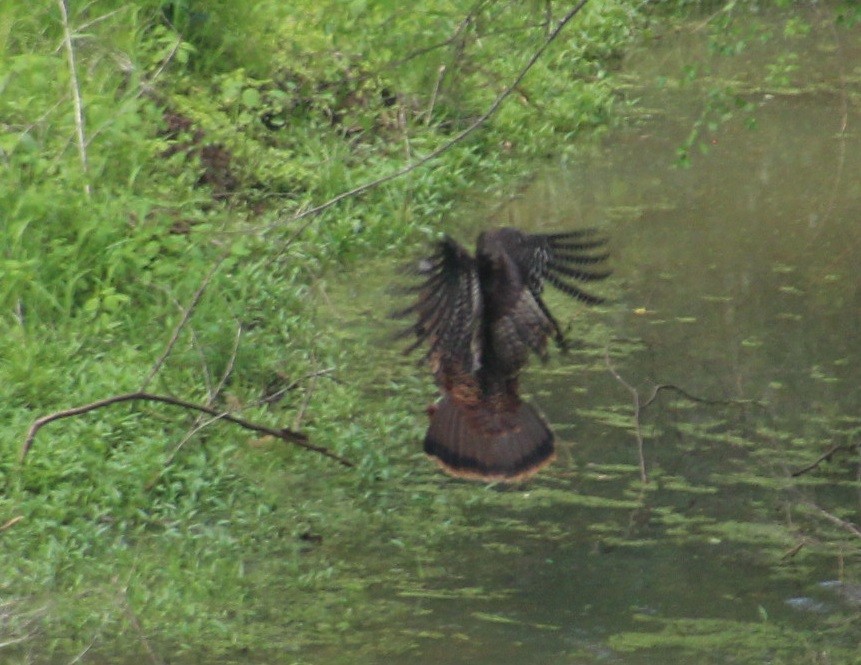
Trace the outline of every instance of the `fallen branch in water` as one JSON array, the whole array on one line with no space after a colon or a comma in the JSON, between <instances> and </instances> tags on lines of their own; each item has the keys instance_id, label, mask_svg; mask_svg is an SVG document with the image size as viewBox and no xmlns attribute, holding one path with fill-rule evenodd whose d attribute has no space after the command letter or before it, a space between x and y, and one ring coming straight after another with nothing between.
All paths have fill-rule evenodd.
<instances>
[{"instance_id":1,"label":"fallen branch in water","mask_svg":"<svg viewBox=\"0 0 861 665\"><path fill-rule=\"evenodd\" d=\"M43 426L60 419L81 415L100 408L128 401L150 401L163 403L208 414L238 425L242 428L266 434L301 447L318 453L335 460L344 466L353 467L354 463L322 447L309 443L306 435L287 428L279 429L246 420L211 407L190 402L174 397L143 392L134 392L114 396L98 401L45 415L35 420L28 430L20 455L20 462L24 461L33 444L36 435Z\"/></svg>"},{"instance_id":2,"label":"fallen branch in water","mask_svg":"<svg viewBox=\"0 0 861 665\"><path fill-rule=\"evenodd\" d=\"M823 453L815 460L806 466L791 473L791 477L798 477L815 469L821 464L826 461L830 461L835 453L842 451L850 451L858 448L858 444L835 444Z\"/></svg>"},{"instance_id":3,"label":"fallen branch in water","mask_svg":"<svg viewBox=\"0 0 861 665\"><path fill-rule=\"evenodd\" d=\"M690 401L703 404L716 405L726 405L739 406L752 405L764 408L764 404L756 400L732 399L712 399L699 397L690 393L684 389L673 384L658 384L654 386L652 394L648 400L640 406L642 411L655 401L659 393L665 390L675 392Z\"/></svg>"},{"instance_id":4,"label":"fallen branch in water","mask_svg":"<svg viewBox=\"0 0 861 665\"><path fill-rule=\"evenodd\" d=\"M801 504L813 510L830 522L842 528L857 537L861 538L861 529L853 523L846 521L827 511L816 504L811 502L806 501Z\"/></svg>"},{"instance_id":5,"label":"fallen branch in water","mask_svg":"<svg viewBox=\"0 0 861 665\"><path fill-rule=\"evenodd\" d=\"M605 350L605 362L608 369L615 379L629 391L632 395L634 411L635 430L634 434L637 442L641 482L648 483L648 478L645 461L644 452L644 441L641 429L640 416L643 406L641 406L639 398L639 391L626 381L624 380L611 363L608 346ZM657 392L646 402L646 406L653 400L657 393Z\"/></svg>"},{"instance_id":6,"label":"fallen branch in water","mask_svg":"<svg viewBox=\"0 0 861 665\"><path fill-rule=\"evenodd\" d=\"M635 426L634 433L637 443L641 481L646 484L648 480L644 452L644 439L642 433L640 416L642 412L652 404L662 391L671 391L677 393L686 399L693 402L712 405L728 405L739 406L752 405L764 407L762 403L755 400L713 399L699 397L676 385L667 383L655 385L649 398L641 403L639 391L624 379L612 365L609 353L609 347L605 347L605 363L608 369L615 379L631 393L634 411L634 422Z\"/></svg>"}]
</instances>

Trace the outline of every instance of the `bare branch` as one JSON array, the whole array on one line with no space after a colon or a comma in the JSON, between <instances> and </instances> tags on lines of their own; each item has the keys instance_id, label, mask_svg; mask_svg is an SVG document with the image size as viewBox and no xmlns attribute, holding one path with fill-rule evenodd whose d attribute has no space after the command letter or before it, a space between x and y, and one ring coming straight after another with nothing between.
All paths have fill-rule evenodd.
<instances>
[{"instance_id":1,"label":"bare branch","mask_svg":"<svg viewBox=\"0 0 861 665\"><path fill-rule=\"evenodd\" d=\"M114 396L84 405L52 413L37 419L30 426L20 453L19 459L23 463L34 441L36 435L43 426L60 419L81 415L100 408L128 401L154 401L209 414L215 416L249 430L266 434L301 447L321 454L337 461L344 466L353 467L353 463L323 447L310 444L306 435L286 428L278 429L254 422L229 414L221 412L214 408L190 402L174 397L143 392L134 392Z\"/></svg>"},{"instance_id":2,"label":"bare branch","mask_svg":"<svg viewBox=\"0 0 861 665\"><path fill-rule=\"evenodd\" d=\"M335 371L335 366L326 368L310 372L299 378L292 381L286 386L271 394L267 395L263 398L259 400L259 403L271 403L276 401L284 395L297 387L301 383L309 379L314 379L317 377L330 374ZM338 382L337 378L333 378L337 384Z\"/></svg>"},{"instance_id":3,"label":"bare branch","mask_svg":"<svg viewBox=\"0 0 861 665\"><path fill-rule=\"evenodd\" d=\"M170 466L177 454L188 441L196 434L211 424L223 419L229 413L225 411L209 418L199 415L189 430L172 450L164 464L164 468ZM206 406L210 407L221 392L234 366L241 338L242 330L241 324L238 324L232 352L218 385L213 389L208 390L208 395ZM204 367L208 376L208 368ZM161 472L157 478L161 478Z\"/></svg>"},{"instance_id":4,"label":"bare branch","mask_svg":"<svg viewBox=\"0 0 861 665\"><path fill-rule=\"evenodd\" d=\"M231 354L220 379L214 390L210 394L208 400L208 405L211 405L221 392L233 371L238 354L243 332L242 326L241 322L237 322L237 327Z\"/></svg>"},{"instance_id":5,"label":"bare branch","mask_svg":"<svg viewBox=\"0 0 861 665\"><path fill-rule=\"evenodd\" d=\"M652 395L641 406L642 411L653 403L661 391L670 391L675 392L690 401L703 404L716 405L727 405L740 406L751 405L766 409L765 404L757 400L739 399L714 399L704 398L694 395L682 388L673 384L656 384L653 389Z\"/></svg>"},{"instance_id":6,"label":"bare branch","mask_svg":"<svg viewBox=\"0 0 861 665\"><path fill-rule=\"evenodd\" d=\"M292 428L297 431L300 427L311 398L316 388L318 373L314 372L309 375L310 377L309 384L305 391L302 402L295 416ZM316 359L314 359L314 364L316 364Z\"/></svg>"}]
</instances>

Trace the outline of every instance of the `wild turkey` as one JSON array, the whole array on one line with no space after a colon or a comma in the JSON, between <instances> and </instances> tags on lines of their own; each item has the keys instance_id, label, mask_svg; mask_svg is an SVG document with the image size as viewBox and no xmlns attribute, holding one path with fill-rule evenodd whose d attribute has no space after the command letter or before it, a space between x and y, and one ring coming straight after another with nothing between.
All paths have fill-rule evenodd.
<instances>
[{"instance_id":1,"label":"wild turkey","mask_svg":"<svg viewBox=\"0 0 861 665\"><path fill-rule=\"evenodd\" d=\"M548 337L553 337L560 347L564 346L563 332L541 297L545 282L582 302L595 305L603 300L582 290L576 282L605 279L610 273L599 265L607 259L606 239L591 229L548 234L526 234L514 228L501 228L479 234L475 257L449 236L438 242L432 255L418 264L417 273L424 281L409 290L418 295L415 303L395 315L399 317L415 317L415 323L403 334L417 337L405 353L410 353L426 342L429 347L424 357L429 362L443 397L429 410L430 422L423 448L450 475L475 479L515 481L532 475L554 458L554 436L543 417L518 395L518 377L531 351L546 359Z\"/></svg>"}]
</instances>

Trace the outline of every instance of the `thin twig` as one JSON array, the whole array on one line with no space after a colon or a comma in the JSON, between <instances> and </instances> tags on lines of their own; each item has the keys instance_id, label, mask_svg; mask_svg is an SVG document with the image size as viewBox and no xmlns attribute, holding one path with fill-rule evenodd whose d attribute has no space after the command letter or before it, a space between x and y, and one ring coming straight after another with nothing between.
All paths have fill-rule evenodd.
<instances>
[{"instance_id":1,"label":"thin twig","mask_svg":"<svg viewBox=\"0 0 861 665\"><path fill-rule=\"evenodd\" d=\"M793 558L799 552L807 545L807 539L802 538L798 543L780 557L780 560L783 561Z\"/></svg>"},{"instance_id":2,"label":"thin twig","mask_svg":"<svg viewBox=\"0 0 861 665\"><path fill-rule=\"evenodd\" d=\"M845 57L837 28L832 19L829 24L834 40L838 81L840 89L841 113L837 135L838 145L838 155L836 171L827 205L818 222L820 230L826 228L826 223L835 209L842 181L846 158L847 131L849 114L849 102L846 81L846 73L843 65Z\"/></svg>"},{"instance_id":3,"label":"thin twig","mask_svg":"<svg viewBox=\"0 0 861 665\"><path fill-rule=\"evenodd\" d=\"M309 384L305 391L302 402L299 409L297 411L292 427L294 430L298 430L300 427L311 398L316 387L317 379L318 374L312 374L310 380Z\"/></svg>"},{"instance_id":4,"label":"thin twig","mask_svg":"<svg viewBox=\"0 0 861 665\"><path fill-rule=\"evenodd\" d=\"M119 13L127 10L129 6L127 5L108 12L83 23L79 24L75 32L80 33L88 30L99 23Z\"/></svg>"},{"instance_id":5,"label":"thin twig","mask_svg":"<svg viewBox=\"0 0 861 665\"><path fill-rule=\"evenodd\" d=\"M673 384L659 384L655 385L649 398L641 402L639 391L624 379L612 365L609 354L609 346L605 350L605 363L608 369L615 379L631 393L634 411L635 428L634 433L637 441L641 479L644 483L648 482L646 471L644 453L644 442L641 425L640 414L653 403L661 392L666 391L676 392L692 402L714 405L733 405L737 406L752 405L763 407L765 406L756 400L710 399L697 396L680 387Z\"/></svg>"},{"instance_id":6,"label":"thin twig","mask_svg":"<svg viewBox=\"0 0 861 665\"><path fill-rule=\"evenodd\" d=\"M835 444L823 453L815 460L806 466L791 473L791 477L798 477L816 468L825 461L829 461L835 453L843 449L850 450L858 446L856 444Z\"/></svg>"},{"instance_id":7,"label":"thin twig","mask_svg":"<svg viewBox=\"0 0 861 665\"><path fill-rule=\"evenodd\" d=\"M0 525L0 533L7 530L24 519L24 515L18 515L7 520L4 524Z\"/></svg>"},{"instance_id":8,"label":"thin twig","mask_svg":"<svg viewBox=\"0 0 861 665\"><path fill-rule=\"evenodd\" d=\"M171 452L165 462L163 466L168 467L181 449L193 436L206 427L213 423L223 419L229 412L225 411L215 416L205 419L202 414L197 417L189 430ZM238 352L242 331L241 323L237 325L237 331L232 352L224 371L218 384L215 388L208 391L208 395L206 406L211 407L221 392L233 369ZM205 367L207 377L209 372L207 367Z\"/></svg>"},{"instance_id":9,"label":"thin twig","mask_svg":"<svg viewBox=\"0 0 861 665\"><path fill-rule=\"evenodd\" d=\"M405 64L411 60L436 50L449 46L459 39L464 29L474 22L475 18L482 9L487 0L478 0L468 12L464 18L458 22L457 26L450 36L444 40L428 46L422 47L409 53L405 56L399 59L391 61L385 64L385 69L393 69Z\"/></svg>"},{"instance_id":10,"label":"thin twig","mask_svg":"<svg viewBox=\"0 0 861 665\"><path fill-rule=\"evenodd\" d=\"M209 414L215 416L249 430L260 432L280 439L298 446L321 454L337 461L344 466L353 467L353 463L323 447L309 443L306 435L286 428L280 429L257 423L229 414L222 413L211 407L186 401L178 398L139 391L114 396L84 405L52 413L37 419L30 426L20 453L20 460L22 464L31 448L36 435L42 427L56 420L72 417L114 404L131 401L154 401Z\"/></svg>"},{"instance_id":11,"label":"thin twig","mask_svg":"<svg viewBox=\"0 0 861 665\"><path fill-rule=\"evenodd\" d=\"M427 110L426 109L425 125L430 125L437 98L446 69L446 67L443 63L438 69L438 73Z\"/></svg>"},{"instance_id":12,"label":"thin twig","mask_svg":"<svg viewBox=\"0 0 861 665\"><path fill-rule=\"evenodd\" d=\"M856 536L861 538L861 529L853 523L846 521L827 511L814 503L805 501L801 504L812 509L827 520Z\"/></svg>"},{"instance_id":13,"label":"thin twig","mask_svg":"<svg viewBox=\"0 0 861 665\"><path fill-rule=\"evenodd\" d=\"M151 369L141 386L141 391L146 390L152 380L159 371L170 354L178 340L181 333L189 321L194 310L202 298L211 281L221 266L228 256L228 251L221 255L207 274L193 295L188 305L183 312L183 315L180 321L173 330L171 337L163 352Z\"/></svg>"},{"instance_id":14,"label":"thin twig","mask_svg":"<svg viewBox=\"0 0 861 665\"><path fill-rule=\"evenodd\" d=\"M79 652L73 659L69 661L67 665L74 665L82 660L82 659L92 648L95 644L96 640L95 637L90 643Z\"/></svg>"},{"instance_id":15,"label":"thin twig","mask_svg":"<svg viewBox=\"0 0 861 665\"><path fill-rule=\"evenodd\" d=\"M67 8L64 0L57 0L61 15L63 30L63 42L67 53L67 57L70 73L70 84L74 107L74 116L76 131L76 137L81 164L85 180L84 189L85 195L89 198L91 194L89 179L88 161L85 136L83 108L81 92L78 77Z\"/></svg>"},{"instance_id":16,"label":"thin twig","mask_svg":"<svg viewBox=\"0 0 861 665\"><path fill-rule=\"evenodd\" d=\"M757 400L735 399L714 399L704 398L694 395L682 388L673 384L658 384L654 386L652 394L641 406L641 410L644 410L655 401L659 393L666 390L675 392L681 395L690 401L703 404L716 405L732 405L737 406L754 405L765 409L765 405Z\"/></svg>"},{"instance_id":17,"label":"thin twig","mask_svg":"<svg viewBox=\"0 0 861 665\"><path fill-rule=\"evenodd\" d=\"M580 0L559 22L555 28L529 59L512 82L476 120L452 138L415 162L386 175L379 177L340 194L323 203L292 216L290 221L298 221L305 218L310 218L295 231L287 241L291 242L311 225L315 216L346 199L356 197L383 184L403 176L429 163L462 141L474 132L496 113L503 103L518 87L522 81L550 45L559 35L565 27L586 4L589 0ZM267 230L280 226L280 222L270 226Z\"/></svg>"},{"instance_id":18,"label":"thin twig","mask_svg":"<svg viewBox=\"0 0 861 665\"><path fill-rule=\"evenodd\" d=\"M329 367L323 369L310 372L297 379L295 379L286 386L260 400L259 403L272 403L288 392L294 389L300 384L306 380L333 373L336 367ZM337 384L338 379L334 379Z\"/></svg>"},{"instance_id":19,"label":"thin twig","mask_svg":"<svg viewBox=\"0 0 861 665\"><path fill-rule=\"evenodd\" d=\"M634 410L635 431L634 432L637 443L641 481L648 484L648 478L646 468L644 453L644 441L641 430L640 415L642 408L640 404L639 394L638 390L624 380L613 366L610 359L609 352L609 346L605 350L605 362L610 372L616 379L621 384L631 393Z\"/></svg>"},{"instance_id":20,"label":"thin twig","mask_svg":"<svg viewBox=\"0 0 861 665\"><path fill-rule=\"evenodd\" d=\"M236 362L243 332L242 326L241 322L237 322L237 328L231 353L229 357L228 361L216 387L209 396L207 404L211 405L221 392L233 371Z\"/></svg>"},{"instance_id":21,"label":"thin twig","mask_svg":"<svg viewBox=\"0 0 861 665\"><path fill-rule=\"evenodd\" d=\"M0 649L15 645L20 644L29 640L34 637L35 633L32 633L19 637L14 638L0 642Z\"/></svg>"},{"instance_id":22,"label":"thin twig","mask_svg":"<svg viewBox=\"0 0 861 665\"><path fill-rule=\"evenodd\" d=\"M184 435L182 439L169 454L160 471L145 487L148 490L155 486L172 463L180 449L199 432L222 419L231 412L225 411L206 419L201 417L197 419L191 429ZM271 402L277 397L295 387L308 378L313 378L328 374L334 371L335 367L330 367L307 374L299 379L294 380L285 388L280 390L267 398L248 403L235 411L241 411L245 408L258 406ZM298 431L298 425L294 425L293 429Z\"/></svg>"},{"instance_id":23,"label":"thin twig","mask_svg":"<svg viewBox=\"0 0 861 665\"><path fill-rule=\"evenodd\" d=\"M176 446L170 452L165 460L161 471L151 482L147 484L146 488L149 489L160 479L164 472L173 462L179 452L189 440L190 440L198 433L212 424L224 419L230 412L224 411L209 418L205 418L201 416L196 419L192 426L186 433Z\"/></svg>"}]
</instances>

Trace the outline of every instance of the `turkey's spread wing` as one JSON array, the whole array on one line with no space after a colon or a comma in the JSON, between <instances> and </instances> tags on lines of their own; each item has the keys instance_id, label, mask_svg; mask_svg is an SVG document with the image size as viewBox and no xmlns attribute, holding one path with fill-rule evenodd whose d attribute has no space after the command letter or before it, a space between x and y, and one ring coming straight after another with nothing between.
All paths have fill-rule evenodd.
<instances>
[{"instance_id":1,"label":"turkey's spread wing","mask_svg":"<svg viewBox=\"0 0 861 665\"><path fill-rule=\"evenodd\" d=\"M594 229L586 229L550 234L527 234L511 227L496 232L501 247L517 267L522 280L526 284L536 303L553 327L557 343L564 346L564 338L561 328L541 297L545 282L586 304L599 304L604 300L582 289L576 282L589 282L603 279L610 275L610 270L597 267L609 257L605 248L607 239Z\"/></svg>"},{"instance_id":2,"label":"turkey's spread wing","mask_svg":"<svg viewBox=\"0 0 861 665\"><path fill-rule=\"evenodd\" d=\"M429 345L425 358L429 360L439 384L450 383L465 375L473 375L480 368L482 355L481 320L483 312L482 298L476 261L467 250L451 238L447 237L438 243L434 254L418 263L418 273L424 280L412 290L417 292L417 301L412 305L396 314L401 317L416 316L416 322L405 332L415 334L416 340L405 352L410 353L425 342Z\"/></svg>"},{"instance_id":3,"label":"turkey's spread wing","mask_svg":"<svg viewBox=\"0 0 861 665\"><path fill-rule=\"evenodd\" d=\"M492 358L499 364L497 372L507 376L515 376L527 362L530 349L543 359L547 359L546 348L548 336L556 334L558 326L540 302L527 287L521 285L519 296L515 301L490 323L490 343L493 348Z\"/></svg>"},{"instance_id":4,"label":"turkey's spread wing","mask_svg":"<svg viewBox=\"0 0 861 665\"><path fill-rule=\"evenodd\" d=\"M527 234L514 230L504 229L500 236L500 240L505 250L517 265L524 281L535 295L541 295L545 281L567 294L587 304L600 304L603 299L586 292L573 281L585 282L600 280L610 275L609 270L591 267L606 260L609 254L604 250L607 240L594 229L587 229L551 234Z\"/></svg>"}]
</instances>

